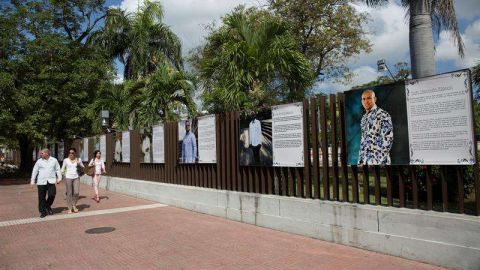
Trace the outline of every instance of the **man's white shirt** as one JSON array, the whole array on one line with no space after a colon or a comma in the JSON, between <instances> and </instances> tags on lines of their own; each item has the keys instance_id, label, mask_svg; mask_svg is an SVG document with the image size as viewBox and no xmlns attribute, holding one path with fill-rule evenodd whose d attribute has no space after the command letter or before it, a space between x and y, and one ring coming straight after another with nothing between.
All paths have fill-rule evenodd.
<instances>
[{"instance_id":1,"label":"man's white shirt","mask_svg":"<svg viewBox=\"0 0 480 270\"><path fill-rule=\"evenodd\" d=\"M261 145L263 136L262 135L261 124L259 120L257 119L253 119L249 124L249 144L253 146L256 146Z\"/></svg>"},{"instance_id":2,"label":"man's white shirt","mask_svg":"<svg viewBox=\"0 0 480 270\"><path fill-rule=\"evenodd\" d=\"M31 184L35 184L35 178L37 178L37 185L46 185L47 183L54 184L56 183L57 179L61 179L61 169L59 164L56 158L50 156L48 159L41 158L36 162L32 173L31 180ZM37 177L38 174L38 179Z\"/></svg>"}]
</instances>

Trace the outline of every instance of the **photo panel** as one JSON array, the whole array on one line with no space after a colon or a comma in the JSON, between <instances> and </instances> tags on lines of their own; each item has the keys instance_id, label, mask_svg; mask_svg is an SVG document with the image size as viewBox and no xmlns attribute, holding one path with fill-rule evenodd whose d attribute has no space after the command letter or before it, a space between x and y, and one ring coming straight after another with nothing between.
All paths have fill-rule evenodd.
<instances>
[{"instance_id":1,"label":"photo panel","mask_svg":"<svg viewBox=\"0 0 480 270\"><path fill-rule=\"evenodd\" d=\"M353 165L405 165L410 163L408 147L409 146L405 88L405 82L397 82L397 83L351 90L345 92L345 117L346 139L348 155L348 164Z\"/></svg>"},{"instance_id":2,"label":"photo panel","mask_svg":"<svg viewBox=\"0 0 480 270\"><path fill-rule=\"evenodd\" d=\"M269 107L256 112L242 112L240 117L239 144L239 161L241 166L273 166L272 131L272 111Z\"/></svg>"},{"instance_id":3,"label":"photo panel","mask_svg":"<svg viewBox=\"0 0 480 270\"><path fill-rule=\"evenodd\" d=\"M197 141L198 133L198 119L189 119L187 120L183 120L178 123L178 133L179 163L186 164L192 164L198 162L198 139Z\"/></svg>"}]
</instances>

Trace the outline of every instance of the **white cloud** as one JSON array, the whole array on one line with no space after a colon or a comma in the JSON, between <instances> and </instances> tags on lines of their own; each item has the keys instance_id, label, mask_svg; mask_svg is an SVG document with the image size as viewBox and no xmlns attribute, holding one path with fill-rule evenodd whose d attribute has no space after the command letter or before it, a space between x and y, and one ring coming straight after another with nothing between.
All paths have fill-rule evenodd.
<instances>
[{"instance_id":1,"label":"white cloud","mask_svg":"<svg viewBox=\"0 0 480 270\"><path fill-rule=\"evenodd\" d=\"M458 50L454 43L454 42L449 31L442 31L440 34L440 38L436 48L436 59L442 61L453 61L456 68L466 68L471 67L480 61L480 19L475 21L466 28L462 35L463 40L465 45L465 57L461 58L458 54Z\"/></svg>"},{"instance_id":2,"label":"white cloud","mask_svg":"<svg viewBox=\"0 0 480 270\"><path fill-rule=\"evenodd\" d=\"M358 11L368 13L370 20L365 26L369 33L367 37L370 41L372 45L372 52L369 54L364 54L353 60L352 64L359 66L366 65L376 65L377 60L381 59L385 59L389 65L393 66L396 63L400 61L409 61L409 36L408 21L405 20L405 9L391 0L389 4L381 8L372 8L365 5L353 5Z\"/></svg>"},{"instance_id":3,"label":"white cloud","mask_svg":"<svg viewBox=\"0 0 480 270\"><path fill-rule=\"evenodd\" d=\"M335 83L327 82L323 82L316 84L314 88L316 93L321 92L327 94L340 92L351 89L355 86L361 85L372 81L378 79L376 78L380 75L376 69L370 66L361 66L351 70L354 74L352 81L348 84Z\"/></svg>"},{"instance_id":4,"label":"white cloud","mask_svg":"<svg viewBox=\"0 0 480 270\"><path fill-rule=\"evenodd\" d=\"M255 0L226 0L222 1L216 0L162 0L161 3L164 9L164 22L178 35L182 42L184 56L192 49L200 45L205 37L206 33L203 26L208 25L214 21L218 23L221 17L227 14L235 7L239 5L254 6L260 3ZM131 12L135 12L138 6L138 2L143 0L123 0L119 6L121 8Z\"/></svg>"}]
</instances>

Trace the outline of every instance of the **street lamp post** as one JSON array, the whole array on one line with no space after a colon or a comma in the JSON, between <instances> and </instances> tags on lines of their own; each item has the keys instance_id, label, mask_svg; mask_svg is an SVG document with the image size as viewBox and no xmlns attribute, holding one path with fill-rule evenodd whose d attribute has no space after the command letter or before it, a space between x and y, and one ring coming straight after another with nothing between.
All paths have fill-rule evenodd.
<instances>
[{"instance_id":1,"label":"street lamp post","mask_svg":"<svg viewBox=\"0 0 480 270\"><path fill-rule=\"evenodd\" d=\"M396 81L395 77L393 75L387 65L385 60L383 59L381 59L377 61L377 68L378 72L385 72L383 71L387 70L394 81Z\"/></svg>"}]
</instances>

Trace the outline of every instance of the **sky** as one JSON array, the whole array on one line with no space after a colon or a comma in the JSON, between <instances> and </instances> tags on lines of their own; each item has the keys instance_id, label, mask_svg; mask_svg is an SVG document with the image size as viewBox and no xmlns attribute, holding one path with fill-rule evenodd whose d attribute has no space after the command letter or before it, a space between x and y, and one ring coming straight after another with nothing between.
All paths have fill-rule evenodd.
<instances>
[{"instance_id":1,"label":"sky","mask_svg":"<svg viewBox=\"0 0 480 270\"><path fill-rule=\"evenodd\" d=\"M405 16L405 10L395 1L391 0L384 8L372 8L359 4L354 5L358 11L367 13L369 21L364 25L368 32L368 38L372 45L372 53L364 54L348 59L348 65L353 71L355 75L351 83L347 85L325 81L315 85L315 92L333 93L350 89L353 86L369 82L384 74L377 72L376 61L383 58L391 69L395 63L402 61L410 63L408 39L408 21ZM263 5L264 1L260 0L161 0L165 15L164 22L178 35L182 42L184 56L191 50L202 44L206 34L204 27L214 22L218 25L221 21L221 17L228 13L237 5L256 6ZM470 67L480 61L480 0L455 0L455 8L458 22L465 46L465 58L460 58L449 33L445 31L441 31L439 38L435 38L435 45L436 73L442 73ZM107 4L133 12L137 10L139 0L108 0ZM123 73L123 67L117 63L119 75Z\"/></svg>"}]
</instances>

